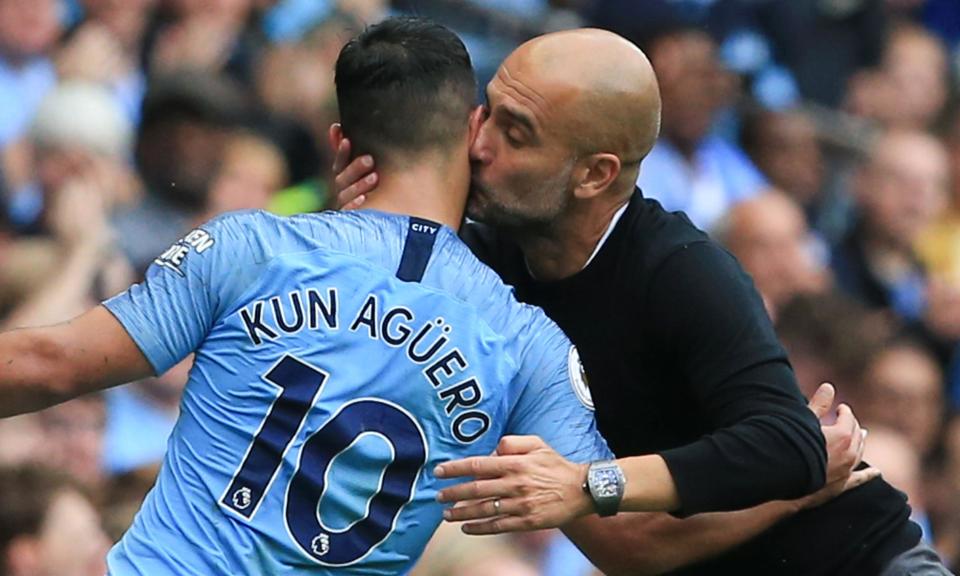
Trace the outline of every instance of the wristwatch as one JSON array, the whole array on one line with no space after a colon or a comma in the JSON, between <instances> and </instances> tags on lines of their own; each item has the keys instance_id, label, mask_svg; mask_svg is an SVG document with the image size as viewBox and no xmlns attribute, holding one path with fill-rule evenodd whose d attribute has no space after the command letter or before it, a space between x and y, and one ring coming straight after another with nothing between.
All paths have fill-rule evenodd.
<instances>
[{"instance_id":1,"label":"wristwatch","mask_svg":"<svg viewBox=\"0 0 960 576\"><path fill-rule=\"evenodd\" d=\"M612 516L617 513L624 495L626 479L620 466L612 460L594 462L589 465L586 478L583 484L583 490L592 498L597 514L602 517Z\"/></svg>"}]
</instances>

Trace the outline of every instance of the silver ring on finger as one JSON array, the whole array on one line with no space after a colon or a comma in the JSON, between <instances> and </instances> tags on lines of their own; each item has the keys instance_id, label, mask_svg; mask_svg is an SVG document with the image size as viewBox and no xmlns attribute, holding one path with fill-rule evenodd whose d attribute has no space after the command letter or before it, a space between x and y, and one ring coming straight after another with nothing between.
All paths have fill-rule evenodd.
<instances>
[{"instance_id":1,"label":"silver ring on finger","mask_svg":"<svg viewBox=\"0 0 960 576\"><path fill-rule=\"evenodd\" d=\"M501 509L501 500L498 498L493 501L493 506L496 514L499 514Z\"/></svg>"}]
</instances>

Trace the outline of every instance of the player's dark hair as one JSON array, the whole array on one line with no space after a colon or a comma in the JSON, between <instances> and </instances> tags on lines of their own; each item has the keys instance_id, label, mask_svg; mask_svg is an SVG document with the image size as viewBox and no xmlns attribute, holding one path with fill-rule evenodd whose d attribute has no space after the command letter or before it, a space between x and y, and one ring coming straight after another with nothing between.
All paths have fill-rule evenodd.
<instances>
[{"instance_id":1,"label":"player's dark hair","mask_svg":"<svg viewBox=\"0 0 960 576\"><path fill-rule=\"evenodd\" d=\"M379 163L388 163L399 155L420 153L430 149L443 149L465 134L469 114L476 101L476 81L469 55L461 40L449 29L425 19L404 17L388 19L367 29L343 47L336 64L336 84L341 123L345 135L351 140L354 155L373 154Z\"/></svg>"}]
</instances>

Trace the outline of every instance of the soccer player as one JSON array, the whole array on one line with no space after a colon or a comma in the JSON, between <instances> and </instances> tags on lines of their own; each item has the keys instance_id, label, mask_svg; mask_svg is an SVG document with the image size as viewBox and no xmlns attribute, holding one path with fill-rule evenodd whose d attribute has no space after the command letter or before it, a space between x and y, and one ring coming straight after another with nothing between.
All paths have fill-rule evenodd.
<instances>
[{"instance_id":1,"label":"soccer player","mask_svg":"<svg viewBox=\"0 0 960 576\"><path fill-rule=\"evenodd\" d=\"M337 87L344 129L358 148L381 158L381 194L368 211L281 218L257 211L223 216L192 232L157 258L143 282L69 323L0 334L0 416L36 410L84 393L165 371L192 352L196 358L159 477L129 531L107 556L112 575L399 574L409 570L442 518L436 492L450 483L432 475L435 466L452 458L491 454L504 434L539 435L569 459L584 462L610 457L584 395L574 348L538 308L518 304L493 272L480 263L457 237L469 184L468 150L481 119L473 109L476 87L469 56L460 40L445 28L421 20L395 19L373 27L345 46L337 63Z\"/></svg>"}]
</instances>

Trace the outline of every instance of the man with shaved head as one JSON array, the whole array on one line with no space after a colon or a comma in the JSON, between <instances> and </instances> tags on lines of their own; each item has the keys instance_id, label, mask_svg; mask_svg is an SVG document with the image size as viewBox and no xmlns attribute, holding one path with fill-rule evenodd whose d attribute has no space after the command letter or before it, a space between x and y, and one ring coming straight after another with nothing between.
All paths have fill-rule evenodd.
<instances>
[{"instance_id":1,"label":"man with shaved head","mask_svg":"<svg viewBox=\"0 0 960 576\"><path fill-rule=\"evenodd\" d=\"M692 566L686 574L872 574L910 564L919 535L900 494L865 470L854 472L863 444L860 428L848 407L841 405L836 424L820 428L817 419L831 409L832 389L821 388L807 410L786 357L750 279L731 256L679 214L670 214L634 187L642 161L657 138L660 110L656 78L644 54L621 37L593 29L545 35L521 46L505 61L487 88L487 116L471 146L473 181L466 214L490 227L471 225L462 234L479 256L513 286L520 300L541 306L578 345L580 357L570 357L570 372L580 373L580 361L590 381L580 389L584 403L595 407L598 425L617 457L651 454L664 462L677 491L673 515L627 514L603 521L592 515L564 525L565 532L608 574L662 573L725 553L715 564ZM439 499L459 504L445 513L448 520L468 521L465 532L479 534L561 525L590 511L612 513L624 493L623 476L609 465L577 466L557 456L544 442L501 443L497 456L445 463L434 472L441 478L472 476L476 480L441 491ZM360 179L373 169L373 157L360 156L339 173L337 184L343 201L358 206L377 179ZM873 487L853 490L817 509L807 509L859 484ZM787 521L735 553L727 553L783 520ZM627 474L631 483L647 484L646 477ZM349 146L339 148L340 160L349 157ZM698 515L720 509L730 513Z\"/></svg>"},{"instance_id":2,"label":"man with shaved head","mask_svg":"<svg viewBox=\"0 0 960 576\"><path fill-rule=\"evenodd\" d=\"M829 287L830 277L822 258L818 259L816 241L808 226L802 209L793 199L778 189L769 189L763 193L735 205L711 231L712 237L732 252L752 278L771 316L776 319L780 309L801 294L825 292Z\"/></svg>"}]
</instances>

